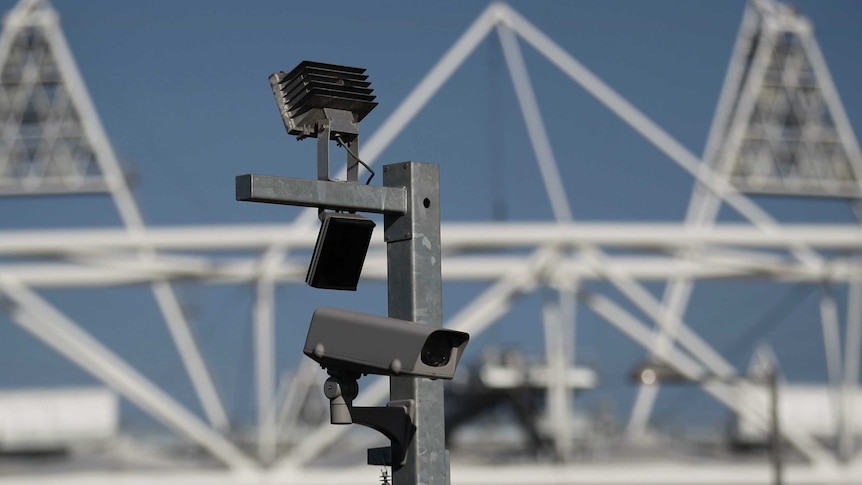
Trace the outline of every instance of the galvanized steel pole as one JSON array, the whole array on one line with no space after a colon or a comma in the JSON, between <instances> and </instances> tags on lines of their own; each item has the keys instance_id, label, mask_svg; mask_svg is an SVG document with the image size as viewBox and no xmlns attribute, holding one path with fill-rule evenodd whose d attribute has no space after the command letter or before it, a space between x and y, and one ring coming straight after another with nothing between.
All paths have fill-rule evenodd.
<instances>
[{"instance_id":1,"label":"galvanized steel pole","mask_svg":"<svg viewBox=\"0 0 862 485\"><path fill-rule=\"evenodd\" d=\"M383 186L388 187L405 187L407 191L407 213L403 215L386 214L384 238L387 244L389 316L428 325L442 326L442 292L439 183L439 167L434 164L407 162L383 166ZM399 468L393 467L393 485L445 485L449 483L449 466L445 450L443 394L443 381L422 378L392 377L390 381L390 400L413 399L416 404L415 424L416 433L407 450L406 464Z\"/></svg>"}]
</instances>

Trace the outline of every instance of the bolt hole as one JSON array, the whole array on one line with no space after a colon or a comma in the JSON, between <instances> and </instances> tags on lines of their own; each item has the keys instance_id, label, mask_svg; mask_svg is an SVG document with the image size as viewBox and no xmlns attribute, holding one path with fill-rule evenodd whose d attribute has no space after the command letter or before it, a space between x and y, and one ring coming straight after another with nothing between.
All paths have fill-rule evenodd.
<instances>
[{"instance_id":1,"label":"bolt hole","mask_svg":"<svg viewBox=\"0 0 862 485\"><path fill-rule=\"evenodd\" d=\"M426 209L430 207L431 202L429 198L424 198L423 203L423 205Z\"/></svg>"}]
</instances>

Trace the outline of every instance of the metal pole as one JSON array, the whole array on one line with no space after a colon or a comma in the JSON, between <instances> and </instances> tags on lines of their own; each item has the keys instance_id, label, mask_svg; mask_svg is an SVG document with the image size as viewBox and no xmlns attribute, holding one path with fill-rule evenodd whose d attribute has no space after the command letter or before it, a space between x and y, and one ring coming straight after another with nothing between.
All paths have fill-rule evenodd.
<instances>
[{"instance_id":1,"label":"metal pole","mask_svg":"<svg viewBox=\"0 0 862 485\"><path fill-rule=\"evenodd\" d=\"M778 372L773 366L768 372L767 378L769 387L770 399L771 427L771 460L773 471L773 475L774 485L783 485L783 478L781 440L781 433L779 413L778 390Z\"/></svg>"},{"instance_id":2,"label":"metal pole","mask_svg":"<svg viewBox=\"0 0 862 485\"><path fill-rule=\"evenodd\" d=\"M439 194L439 167L432 164L408 162L383 166L383 184L387 187L406 187L408 212L404 215L385 215L385 239L387 244L388 286L389 316L429 325L442 326L442 291ZM445 451L443 401L443 381L420 378L392 377L390 381L390 396L391 400L412 399L416 402L415 422L417 431L408 448L405 466L393 468L393 485L446 485L449 481L449 470Z\"/></svg>"}]
</instances>

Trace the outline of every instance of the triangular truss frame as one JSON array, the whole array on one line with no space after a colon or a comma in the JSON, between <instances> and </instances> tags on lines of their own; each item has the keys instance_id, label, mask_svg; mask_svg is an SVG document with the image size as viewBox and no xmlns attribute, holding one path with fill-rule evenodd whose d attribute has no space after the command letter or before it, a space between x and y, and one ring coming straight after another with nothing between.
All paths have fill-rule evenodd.
<instances>
[{"instance_id":1,"label":"triangular truss frame","mask_svg":"<svg viewBox=\"0 0 862 485\"><path fill-rule=\"evenodd\" d=\"M855 199L861 196L862 154L816 40L810 22L793 8L767 0L758 0L748 5L726 80L707 159L712 169L729 178L730 183L743 192L789 195L804 195Z\"/></svg>"},{"instance_id":2,"label":"triangular truss frame","mask_svg":"<svg viewBox=\"0 0 862 485\"><path fill-rule=\"evenodd\" d=\"M4 127L0 142L0 195L32 195L110 192L123 183L119 166L60 29L58 15L45 0L26 0L19 3L6 15L0 41L0 120Z\"/></svg>"}]
</instances>

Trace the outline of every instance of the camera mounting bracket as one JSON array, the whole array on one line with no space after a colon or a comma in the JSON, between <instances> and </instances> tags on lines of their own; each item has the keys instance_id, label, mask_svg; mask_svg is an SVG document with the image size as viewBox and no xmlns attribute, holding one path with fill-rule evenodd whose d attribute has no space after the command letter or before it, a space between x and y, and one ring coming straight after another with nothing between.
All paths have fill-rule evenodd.
<instances>
[{"instance_id":1,"label":"camera mounting bracket","mask_svg":"<svg viewBox=\"0 0 862 485\"><path fill-rule=\"evenodd\" d=\"M358 374L330 371L330 376L324 384L324 394L330 401L331 424L358 424L378 431L390 440L392 447L369 449L368 464L390 466L396 469L403 465L406 457L407 447L416 431L415 420L415 401L411 399L391 401L384 407L363 407L353 406L352 402L358 393Z\"/></svg>"}]
</instances>

